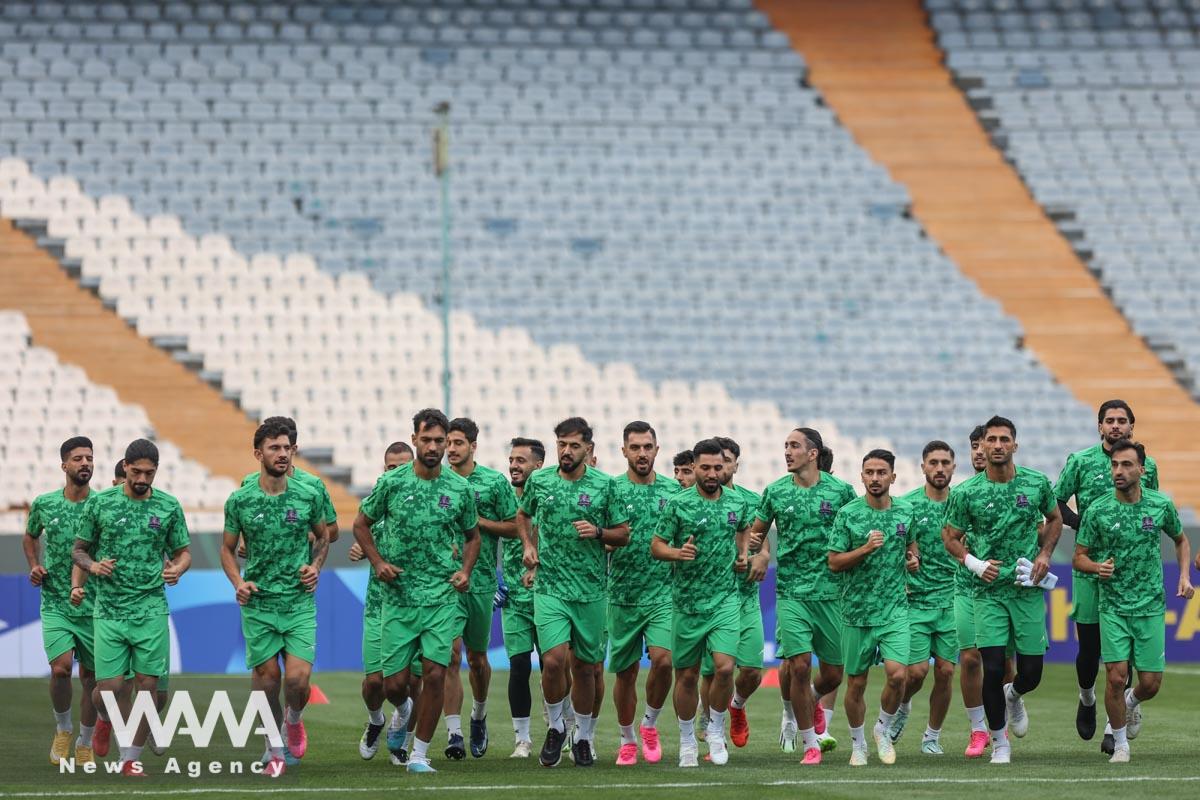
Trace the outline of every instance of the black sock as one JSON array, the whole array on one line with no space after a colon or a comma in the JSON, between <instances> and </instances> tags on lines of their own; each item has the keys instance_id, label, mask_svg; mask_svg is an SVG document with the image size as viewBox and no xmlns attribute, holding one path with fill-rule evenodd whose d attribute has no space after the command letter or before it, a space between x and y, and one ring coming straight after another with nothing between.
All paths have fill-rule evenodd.
<instances>
[{"instance_id":1,"label":"black sock","mask_svg":"<svg viewBox=\"0 0 1200 800\"><path fill-rule=\"evenodd\" d=\"M980 648L983 664L983 681L982 690L985 713L989 730L994 731L1004 729L1007 721L1006 704L1004 693L1005 658L1005 648L1001 646Z\"/></svg>"},{"instance_id":2,"label":"black sock","mask_svg":"<svg viewBox=\"0 0 1200 800\"><path fill-rule=\"evenodd\" d=\"M529 684L531 672L531 653L527 652L510 657L510 669L508 685L508 696L512 718L529 718L532 702Z\"/></svg>"}]
</instances>

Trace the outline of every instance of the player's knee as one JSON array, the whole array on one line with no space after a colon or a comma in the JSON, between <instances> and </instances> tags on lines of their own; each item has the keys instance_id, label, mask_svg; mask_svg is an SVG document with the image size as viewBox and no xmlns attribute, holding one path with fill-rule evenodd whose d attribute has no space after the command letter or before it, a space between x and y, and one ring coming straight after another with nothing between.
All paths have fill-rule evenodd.
<instances>
[{"instance_id":1,"label":"player's knee","mask_svg":"<svg viewBox=\"0 0 1200 800\"><path fill-rule=\"evenodd\" d=\"M365 675L362 681L362 691L366 694L375 695L383 691L384 683L382 673L377 672Z\"/></svg>"},{"instance_id":2,"label":"player's knee","mask_svg":"<svg viewBox=\"0 0 1200 800\"><path fill-rule=\"evenodd\" d=\"M490 665L489 664L486 652L482 652L468 651L468 667L474 673L481 674L487 671Z\"/></svg>"},{"instance_id":3,"label":"player's knee","mask_svg":"<svg viewBox=\"0 0 1200 800\"><path fill-rule=\"evenodd\" d=\"M58 659L50 663L50 672L52 680L67 681L71 680L72 673L72 661L69 659Z\"/></svg>"},{"instance_id":4,"label":"player's knee","mask_svg":"<svg viewBox=\"0 0 1200 800\"><path fill-rule=\"evenodd\" d=\"M939 684L947 684L952 681L955 670L955 664L951 661L938 659L935 665L935 682Z\"/></svg>"},{"instance_id":5,"label":"player's knee","mask_svg":"<svg viewBox=\"0 0 1200 800\"><path fill-rule=\"evenodd\" d=\"M1162 681L1161 674L1139 674L1138 687L1137 692L1141 700L1148 700L1154 697L1160 690Z\"/></svg>"},{"instance_id":6,"label":"player's knee","mask_svg":"<svg viewBox=\"0 0 1200 800\"><path fill-rule=\"evenodd\" d=\"M650 667L653 672L669 672L672 666L670 652L655 652L651 657L651 663Z\"/></svg>"},{"instance_id":7,"label":"player's knee","mask_svg":"<svg viewBox=\"0 0 1200 800\"><path fill-rule=\"evenodd\" d=\"M463 647L461 639L456 639L453 644L450 659L450 665L456 667L460 666L462 661L462 651Z\"/></svg>"},{"instance_id":8,"label":"player's knee","mask_svg":"<svg viewBox=\"0 0 1200 800\"><path fill-rule=\"evenodd\" d=\"M427 662L424 666L422 679L429 684L436 685L444 682L447 672L447 668L439 664L435 664L431 662Z\"/></svg>"}]
</instances>

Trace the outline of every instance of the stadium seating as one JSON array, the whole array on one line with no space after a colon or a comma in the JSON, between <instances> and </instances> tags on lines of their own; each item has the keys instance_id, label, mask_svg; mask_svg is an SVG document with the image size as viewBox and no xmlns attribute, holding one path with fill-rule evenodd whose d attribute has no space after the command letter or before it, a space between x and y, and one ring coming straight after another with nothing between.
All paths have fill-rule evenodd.
<instances>
[{"instance_id":1,"label":"stadium seating","mask_svg":"<svg viewBox=\"0 0 1200 800\"><path fill-rule=\"evenodd\" d=\"M930 0L927 4L950 66L969 86L982 115L996 127L996 135L1040 203L1065 217L1063 228L1077 240L1076 249L1092 253L1091 264L1136 331L1159 349L1174 350L1193 377L1200 374L1200 331L1193 322L1200 307L1200 277L1194 264L1200 237L1195 221L1200 212L1200 41L1200 6L1193 0L1156 0L1152 2L1090 3L996 0L965 2Z\"/></svg>"},{"instance_id":2,"label":"stadium seating","mask_svg":"<svg viewBox=\"0 0 1200 800\"><path fill-rule=\"evenodd\" d=\"M648 417L688 426L668 441L687 443L693 433L743 429L771 475L783 419L826 419L853 442L888 440L910 459L935 435L961 443L972 426L996 411L1020 418L1025 463L1054 473L1067 453L1090 442L1086 410L1019 344L1020 328L955 269L905 214L906 193L857 147L803 80L803 63L748 1L495 3L488 7L431 1L399 4L142 3L87 6L6 4L0 17L0 80L0 151L24 158L49 194L81 187L86 196L58 202L22 189L32 178L11 178L4 216L49 218L50 235L72 241L70 253L147 335L184 335L237 387L248 410L300 408L360 484L377 469L379 436L418 397L432 403L440 354L434 303L440 274L438 187L427 165L434 103L452 103L451 202L455 308L470 310L455 335L464 411L483 397L505 411L488 434L494 439L547 421L584 394L595 409L625 397ZM259 312L239 286L247 263L271 293L274 312ZM318 381L321 391L290 399L297 374ZM330 348L352 343L371 368ZM304 290L295 311L277 301L284 292ZM981 387L978 364L1007 377ZM410 392L417 371L425 389ZM210 321L238 319L237 329Z\"/></svg>"}]
</instances>

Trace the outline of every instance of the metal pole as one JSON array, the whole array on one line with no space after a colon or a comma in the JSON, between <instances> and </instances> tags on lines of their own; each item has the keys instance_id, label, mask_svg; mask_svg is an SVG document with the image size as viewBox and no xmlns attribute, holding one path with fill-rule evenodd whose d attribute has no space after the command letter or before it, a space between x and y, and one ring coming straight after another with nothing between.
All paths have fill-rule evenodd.
<instances>
[{"instance_id":1,"label":"metal pole","mask_svg":"<svg viewBox=\"0 0 1200 800\"><path fill-rule=\"evenodd\" d=\"M443 332L443 412L452 416L452 375L450 314L451 308L451 237L450 176L448 127L449 103L441 103L434 109L439 118L438 141L435 150L435 169L440 181L441 214L442 222L441 241L442 263L441 288L441 309Z\"/></svg>"}]
</instances>

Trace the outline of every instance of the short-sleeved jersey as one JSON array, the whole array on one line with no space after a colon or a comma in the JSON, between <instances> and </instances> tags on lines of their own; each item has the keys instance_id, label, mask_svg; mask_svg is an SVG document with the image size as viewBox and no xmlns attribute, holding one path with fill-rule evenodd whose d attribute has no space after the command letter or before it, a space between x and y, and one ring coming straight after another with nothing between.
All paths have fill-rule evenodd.
<instances>
[{"instance_id":1,"label":"short-sleeved jersey","mask_svg":"<svg viewBox=\"0 0 1200 800\"><path fill-rule=\"evenodd\" d=\"M322 519L328 525L337 522L337 515L327 488L322 480L317 476L297 467L293 467L290 478L309 486L317 492L321 499L322 507ZM256 471L245 476L242 482L242 486L257 482L261 472Z\"/></svg>"},{"instance_id":2,"label":"short-sleeved jersey","mask_svg":"<svg viewBox=\"0 0 1200 800\"><path fill-rule=\"evenodd\" d=\"M74 503L65 497L63 489L38 496L32 503L26 526L26 533L35 539L45 535L42 559L42 565L48 571L40 586L40 610L42 614L53 613L75 617L91 617L94 612L94 591L85 591L84 601L78 606L71 605L70 600L73 562L72 553L79 523L87 500Z\"/></svg>"},{"instance_id":3,"label":"short-sleeved jersey","mask_svg":"<svg viewBox=\"0 0 1200 800\"><path fill-rule=\"evenodd\" d=\"M730 488L741 500L745 506L745 516L749 524L753 524L754 516L761 502L761 496L749 489L736 484ZM744 599L753 599L756 603L760 602L761 583L750 579L747 572L736 573L736 579L739 595ZM756 555L758 550L750 551L750 555Z\"/></svg>"},{"instance_id":4,"label":"short-sleeved jersey","mask_svg":"<svg viewBox=\"0 0 1200 800\"><path fill-rule=\"evenodd\" d=\"M817 483L809 488L798 486L790 473L768 485L764 492L756 514L757 519L767 524L774 522L777 530L776 558L777 562L776 584L778 598L820 600L836 599L841 596L841 577L828 570L827 551L828 537L838 511L856 497L854 489L847 483L822 471Z\"/></svg>"},{"instance_id":5,"label":"short-sleeved jersey","mask_svg":"<svg viewBox=\"0 0 1200 800\"><path fill-rule=\"evenodd\" d=\"M670 499L659 518L655 535L673 547L682 547L689 537L694 537L695 560L673 562L672 593L673 605L676 612L692 615L711 613L731 596L737 597L737 573L733 570L738 554L736 536L751 524L747 504L737 493L723 488L716 500L704 498L696 485L679 492Z\"/></svg>"},{"instance_id":6,"label":"short-sleeved jersey","mask_svg":"<svg viewBox=\"0 0 1200 800\"><path fill-rule=\"evenodd\" d=\"M907 545L915 540L912 522L913 514L912 507L899 498L893 498L890 508L882 510L873 509L864 498L857 498L838 511L828 539L827 552L846 553L863 546L872 530L884 533L884 545L868 555L854 567L844 573L842 600L842 613L845 624L856 626L873 626L886 624L907 611L907 584L906 555Z\"/></svg>"},{"instance_id":7,"label":"short-sleeved jersey","mask_svg":"<svg viewBox=\"0 0 1200 800\"><path fill-rule=\"evenodd\" d=\"M907 576L909 606L923 608L945 608L953 605L956 573L961 566L946 550L942 536L948 501L937 502L927 496L925 486L921 486L900 497L901 501L908 504L912 510L912 529L920 555L920 566L917 572Z\"/></svg>"},{"instance_id":8,"label":"short-sleeved jersey","mask_svg":"<svg viewBox=\"0 0 1200 800\"><path fill-rule=\"evenodd\" d=\"M538 568L534 588L535 593L570 601L589 602L604 599L607 593L606 573L607 561L604 545L599 539L580 539L573 522L586 521L601 528L611 528L629 522L629 513L616 494L615 479L589 466L577 480L569 481L561 477L557 467L546 467L534 472L526 482L520 506L538 529Z\"/></svg>"},{"instance_id":9,"label":"short-sleeved jersey","mask_svg":"<svg viewBox=\"0 0 1200 800\"><path fill-rule=\"evenodd\" d=\"M377 538L377 547L383 560L404 570L391 584L385 584L384 602L401 607L428 607L450 602L457 593L450 582L451 575L462 567L461 546L465 533L476 527L478 519L473 492L468 481L444 467L434 479L426 480L416 475L410 463L382 474L368 497L363 500L360 511L373 523L382 523L382 529Z\"/></svg>"},{"instance_id":10,"label":"short-sleeved jersey","mask_svg":"<svg viewBox=\"0 0 1200 800\"><path fill-rule=\"evenodd\" d=\"M965 532L967 550L973 556L985 561L993 559L1001 562L1000 576L988 584L973 574L970 579L976 595L1013 596L1034 589L1016 586L1010 578L1018 558L1035 559L1038 553L1038 526L1044 516L1051 514L1057 507L1057 501L1048 479L1044 474L1018 465L1013 479L1003 483L990 481L985 469L953 489L947 507L946 524Z\"/></svg>"},{"instance_id":11,"label":"short-sleeved jersey","mask_svg":"<svg viewBox=\"0 0 1200 800\"><path fill-rule=\"evenodd\" d=\"M257 585L258 591L250 595L245 606L249 608L274 611L297 610L314 606L314 595L304 590L299 577L299 569L310 562L309 532L323 520L324 500L313 486L291 477L287 479L285 492L274 496L266 494L258 481L242 485L229 496L224 507L224 529L226 533L243 537L247 554L242 578Z\"/></svg>"},{"instance_id":12,"label":"short-sleeved jersey","mask_svg":"<svg viewBox=\"0 0 1200 800\"><path fill-rule=\"evenodd\" d=\"M477 463L471 474L466 477L473 490L479 518L497 522L506 522L515 518L517 511L517 499L509 481L502 473ZM473 594L493 595L498 587L496 574L497 562L497 552L501 542L500 537L481 531L480 553L471 575L469 591Z\"/></svg>"},{"instance_id":13,"label":"short-sleeved jersey","mask_svg":"<svg viewBox=\"0 0 1200 800\"><path fill-rule=\"evenodd\" d=\"M102 619L137 619L168 614L168 609L162 575L164 553L170 554L190 545L189 535L183 511L178 501L164 491L152 489L147 499L135 500L126 496L122 485L91 494L85 506L77 532L78 538L88 543L94 560L115 559L112 576L88 576L88 592L95 588L95 617Z\"/></svg>"},{"instance_id":14,"label":"short-sleeved jersey","mask_svg":"<svg viewBox=\"0 0 1200 800\"><path fill-rule=\"evenodd\" d=\"M1090 504L1081 521L1076 543L1087 548L1089 557L1098 563L1112 558L1115 566L1110 580L1098 580L1101 610L1132 616L1161 615L1166 611L1163 572L1160 545L1162 534L1176 541L1183 535L1181 523L1176 509L1171 500L1157 491L1143 488L1141 500L1136 503L1123 503L1117 497L1115 491L1096 499Z\"/></svg>"},{"instance_id":15,"label":"short-sleeved jersey","mask_svg":"<svg viewBox=\"0 0 1200 800\"><path fill-rule=\"evenodd\" d=\"M671 564L653 558L650 553L651 541L657 527L658 519L672 496L680 491L681 487L674 479L655 474L651 484L634 483L629 477L627 472L614 478L618 500L629 514L630 540L627 546L615 549L610 556L610 568L608 584L609 604L627 606L650 606L671 601Z\"/></svg>"}]
</instances>

